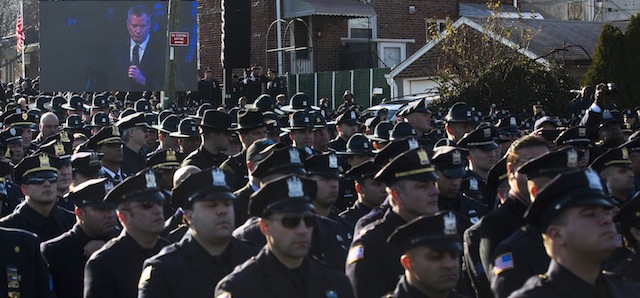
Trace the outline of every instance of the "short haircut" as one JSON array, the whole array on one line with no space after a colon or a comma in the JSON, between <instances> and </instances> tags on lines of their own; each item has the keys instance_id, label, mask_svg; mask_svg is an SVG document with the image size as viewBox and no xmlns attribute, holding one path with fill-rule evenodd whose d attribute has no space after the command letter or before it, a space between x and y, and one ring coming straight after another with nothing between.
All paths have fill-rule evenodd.
<instances>
[{"instance_id":1,"label":"short haircut","mask_svg":"<svg viewBox=\"0 0 640 298\"><path fill-rule=\"evenodd\" d=\"M514 141L509 148L506 153L507 159L507 163L511 163L516 162L519 158L519 152L521 149L535 147L543 146L551 149L551 144L546 140L542 137L537 135L531 135L531 134L522 137Z\"/></svg>"},{"instance_id":2,"label":"short haircut","mask_svg":"<svg viewBox=\"0 0 640 298\"><path fill-rule=\"evenodd\" d=\"M132 15L137 17L141 17L143 15L147 15L147 17L151 18L152 13L151 12L148 8L142 5L136 5L134 6L133 6L129 9L127 14L127 18L130 19Z\"/></svg>"}]
</instances>

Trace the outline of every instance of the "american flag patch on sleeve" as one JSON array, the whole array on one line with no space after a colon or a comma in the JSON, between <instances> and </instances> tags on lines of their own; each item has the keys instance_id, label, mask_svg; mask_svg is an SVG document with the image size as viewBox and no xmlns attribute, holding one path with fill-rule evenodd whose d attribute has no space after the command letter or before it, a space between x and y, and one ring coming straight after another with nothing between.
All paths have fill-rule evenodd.
<instances>
[{"instance_id":1,"label":"american flag patch on sleeve","mask_svg":"<svg viewBox=\"0 0 640 298\"><path fill-rule=\"evenodd\" d=\"M509 252L504 254L500 255L495 259L493 271L494 275L499 275L501 272L514 268L514 266L513 257L511 252Z\"/></svg>"}]
</instances>

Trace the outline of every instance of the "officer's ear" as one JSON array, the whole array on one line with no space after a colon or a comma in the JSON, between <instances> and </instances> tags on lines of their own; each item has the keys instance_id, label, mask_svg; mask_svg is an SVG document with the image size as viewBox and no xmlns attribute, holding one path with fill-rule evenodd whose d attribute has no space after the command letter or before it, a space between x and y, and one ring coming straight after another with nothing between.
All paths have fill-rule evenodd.
<instances>
[{"instance_id":1,"label":"officer's ear","mask_svg":"<svg viewBox=\"0 0 640 298\"><path fill-rule=\"evenodd\" d=\"M403 254L400 258L400 262L403 268L408 271L411 271L412 265L411 267L411 262L410 258L407 254Z\"/></svg>"},{"instance_id":2,"label":"officer's ear","mask_svg":"<svg viewBox=\"0 0 640 298\"><path fill-rule=\"evenodd\" d=\"M354 182L354 187L357 193L361 194L363 193L362 186L359 182L355 181Z\"/></svg>"},{"instance_id":3,"label":"officer's ear","mask_svg":"<svg viewBox=\"0 0 640 298\"><path fill-rule=\"evenodd\" d=\"M268 227L269 223L265 220L263 218L259 218L258 222L258 226L262 234L266 236L267 234L268 236Z\"/></svg>"},{"instance_id":4,"label":"officer's ear","mask_svg":"<svg viewBox=\"0 0 640 298\"><path fill-rule=\"evenodd\" d=\"M24 196L27 196L28 194L27 184L21 184L20 188Z\"/></svg>"}]
</instances>

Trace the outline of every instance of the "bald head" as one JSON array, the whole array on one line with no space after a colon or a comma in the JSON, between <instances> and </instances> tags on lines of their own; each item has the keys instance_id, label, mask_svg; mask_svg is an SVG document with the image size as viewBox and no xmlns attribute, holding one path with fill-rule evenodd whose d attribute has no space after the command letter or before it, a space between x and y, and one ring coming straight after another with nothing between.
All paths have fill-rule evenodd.
<instances>
[{"instance_id":1,"label":"bald head","mask_svg":"<svg viewBox=\"0 0 640 298\"><path fill-rule=\"evenodd\" d=\"M48 137L57 133L58 132L59 124L59 120L57 116L53 113L51 112L47 112L42 115L40 119L39 128L43 137L42 140L44 140Z\"/></svg>"}]
</instances>

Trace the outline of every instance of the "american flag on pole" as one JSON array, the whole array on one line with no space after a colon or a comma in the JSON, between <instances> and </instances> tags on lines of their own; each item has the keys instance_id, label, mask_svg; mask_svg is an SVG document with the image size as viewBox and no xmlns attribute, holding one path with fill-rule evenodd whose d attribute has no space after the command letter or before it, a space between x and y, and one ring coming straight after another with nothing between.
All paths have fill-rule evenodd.
<instances>
[{"instance_id":1,"label":"american flag on pole","mask_svg":"<svg viewBox=\"0 0 640 298\"><path fill-rule=\"evenodd\" d=\"M23 50L24 46L24 41L26 37L23 28L23 22L22 17L20 14L17 16L16 25L16 30L15 34L16 38L16 48L17 52L21 52Z\"/></svg>"}]
</instances>

